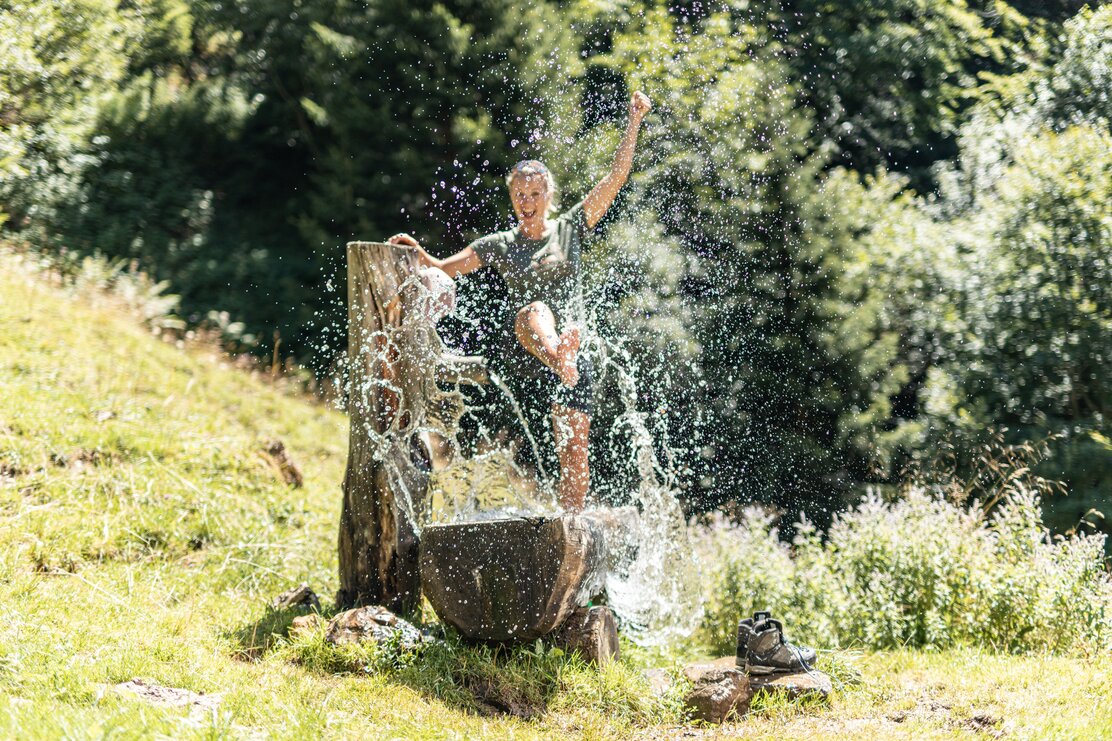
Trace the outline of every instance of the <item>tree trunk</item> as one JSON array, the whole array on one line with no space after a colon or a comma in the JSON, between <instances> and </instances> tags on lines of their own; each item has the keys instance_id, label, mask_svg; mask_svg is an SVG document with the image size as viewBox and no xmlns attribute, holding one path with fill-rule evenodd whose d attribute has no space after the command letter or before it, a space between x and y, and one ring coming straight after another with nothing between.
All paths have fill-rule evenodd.
<instances>
[{"instance_id":1,"label":"tree trunk","mask_svg":"<svg viewBox=\"0 0 1112 741\"><path fill-rule=\"evenodd\" d=\"M413 251L379 243L354 242L347 244L349 277L349 394L350 444L343 489L343 505L339 533L339 607L379 604L408 615L418 608L421 592L416 527L426 499L430 457L423 431L436 430L451 438L464 407L460 393L440 391L435 382L440 357L444 354L444 346L421 308L422 291L417 274L418 264Z\"/></svg>"}]
</instances>

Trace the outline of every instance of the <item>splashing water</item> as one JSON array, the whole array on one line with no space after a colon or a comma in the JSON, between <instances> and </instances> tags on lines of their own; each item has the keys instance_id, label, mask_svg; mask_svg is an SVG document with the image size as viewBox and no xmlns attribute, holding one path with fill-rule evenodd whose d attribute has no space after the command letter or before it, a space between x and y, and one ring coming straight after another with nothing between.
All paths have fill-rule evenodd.
<instances>
[{"instance_id":1,"label":"splashing water","mask_svg":"<svg viewBox=\"0 0 1112 741\"><path fill-rule=\"evenodd\" d=\"M653 440L643 412L638 410L636 404L638 385L629 353L614 342L600 342L603 367L616 375L624 410L614 424L630 437L639 478L636 498L640 511L640 527L637 557L624 573L611 573L607 580L607 592L615 613L626 624L635 628L633 638L644 645L661 645L673 638L686 636L695 629L702 615L695 579L686 577L693 573L690 561L696 557L689 542L683 514L677 498L674 476L670 468L662 464L653 447Z\"/></svg>"},{"instance_id":2,"label":"splashing water","mask_svg":"<svg viewBox=\"0 0 1112 741\"><path fill-rule=\"evenodd\" d=\"M515 462L512 448L496 433L480 426L478 453L465 458L458 438L460 417L473 411L464 404L454 413L435 413L444 400L463 400L459 382L439 389L425 419L396 420L382 433L367 429L375 459L386 463L397 499L418 532L425 526L520 517L557 516L561 511L556 499L556 476L544 468L542 443L529 424L521 404L505 381L492 372L489 380L521 424L525 444L529 446L539 469L532 475ZM646 414L638 409L638 380L631 355L617 342L605 339L594 331L594 316L588 316L583 353L589 353L601 375L613 377L621 411L613 422L612 436L624 442L631 452L630 466L637 472L636 488L626 494L639 513L639 526L633 535L635 556L627 566L607 576L607 601L633 641L652 646L692 632L701 616L690 546L669 457L663 460L657 455ZM391 460L397 453L399 440L413 440L415 436L431 446L433 467L426 492L416 490ZM396 327L368 337L363 347L373 353L372 367L384 367L401 344L393 333L415 330ZM398 290L414 290L427 320L436 318L424 309L445 305L442 286L431 285L414 274ZM395 378L364 378L363 390L378 387L404 397L406 385ZM429 322L417 322L429 333L423 338L437 355L445 348ZM615 490L618 482L596 481L596 489Z\"/></svg>"}]
</instances>

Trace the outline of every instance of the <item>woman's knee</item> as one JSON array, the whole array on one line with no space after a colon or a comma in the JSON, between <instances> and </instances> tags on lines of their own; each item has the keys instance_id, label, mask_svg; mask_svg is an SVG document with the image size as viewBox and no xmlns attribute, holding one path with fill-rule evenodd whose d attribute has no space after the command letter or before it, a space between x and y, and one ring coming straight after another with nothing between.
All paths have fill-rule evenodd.
<instances>
[{"instance_id":1,"label":"woman's knee","mask_svg":"<svg viewBox=\"0 0 1112 741\"><path fill-rule=\"evenodd\" d=\"M533 316L539 315L552 314L549 308L543 301L534 301L524 306L518 310L516 317L518 323L528 323Z\"/></svg>"}]
</instances>

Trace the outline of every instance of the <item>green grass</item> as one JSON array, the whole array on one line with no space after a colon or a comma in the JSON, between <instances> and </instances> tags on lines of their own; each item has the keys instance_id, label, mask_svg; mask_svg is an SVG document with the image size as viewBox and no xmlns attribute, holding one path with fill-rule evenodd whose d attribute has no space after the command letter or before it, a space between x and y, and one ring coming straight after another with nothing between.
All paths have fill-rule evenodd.
<instances>
[{"instance_id":1,"label":"green grass","mask_svg":"<svg viewBox=\"0 0 1112 741\"><path fill-rule=\"evenodd\" d=\"M652 697L639 673L645 666L677 667L700 647L686 645L661 654L626 646L623 661L600 672L557 650L527 646L512 650L464 646L452 640L414 652L329 646L320 631L291 639L284 634L293 613L270 611L269 598L300 581L310 582L329 608L337 585L335 545L347 433L344 415L266 385L206 348L183 349L154 337L107 296L58 288L12 254L0 251L0 738L268 737L409 738L680 738L686 735L757 737L958 737L1002 731L1013 737L1074 738L1112 736L1112 661L1107 657L996 656L975 652L836 654L822 658L839 687L831 707L759 697L748 720L716 729L692 727L684 721L679 688L664 698ZM215 714L151 705L110 690L113 684L136 678L224 697ZM281 439L304 471L305 487L289 488L261 453L265 440Z\"/></svg>"}]
</instances>

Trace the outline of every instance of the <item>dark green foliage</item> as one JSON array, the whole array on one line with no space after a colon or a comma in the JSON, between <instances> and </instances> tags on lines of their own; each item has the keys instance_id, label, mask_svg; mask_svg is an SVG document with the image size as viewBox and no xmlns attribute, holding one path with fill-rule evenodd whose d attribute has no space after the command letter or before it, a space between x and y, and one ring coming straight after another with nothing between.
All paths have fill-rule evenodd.
<instances>
[{"instance_id":1,"label":"dark green foliage","mask_svg":"<svg viewBox=\"0 0 1112 741\"><path fill-rule=\"evenodd\" d=\"M950 211L957 214L948 224L960 249L953 276L940 287L941 304L954 309L934 312L938 343L943 349L925 387L923 411L933 439L946 437L958 442L958 457L990 428L1006 427L1013 442L1060 435L1051 445L1051 457L1039 470L1068 483L1078 502L1050 503L1072 526L1106 492L1112 451L1094 443L1091 434L1107 434L1111 398L1106 380L1112 372L1112 297L1108 290L1112 273L1112 216L1109 186L1112 181L1112 111L1093 83L1107 76L1107 48L1112 35L1112 8L1097 12L1083 13L1067 25L1061 59L1043 74L1024 74L1002 85L1002 100L987 100L963 131L963 166L946 177L954 184L945 191Z\"/></svg>"},{"instance_id":2,"label":"dark green foliage","mask_svg":"<svg viewBox=\"0 0 1112 741\"><path fill-rule=\"evenodd\" d=\"M693 506L704 507L729 498L757 498L822 518L835 509L851 484L871 473L870 435L861 429L882 422L906 374L891 352L892 337L870 330L876 318L862 317L852 286L842 283L855 236L848 215L832 208L817 185L827 161L813 146L814 119L780 54L783 48L761 42L761 29L727 12L713 13L685 25L660 9L647 8L615 36L607 60L655 96L661 121L646 132L650 161L638 178L643 193L637 207L653 212L663 228L659 236L642 226L655 253L687 253L670 261L681 273L678 286L649 273L657 291L679 291L680 302L657 301L651 323L633 327L648 347L641 364L650 368L674 365L673 356L658 354L659 341L648 338L661 323L684 327L671 346L695 343L700 350L698 384L676 383L668 406L682 410L693 402L704 414L697 454L689 459L691 479L701 492ZM636 280L625 288L639 298L629 309L649 302ZM631 266L629 257L615 256L619 268Z\"/></svg>"},{"instance_id":3,"label":"dark green foliage","mask_svg":"<svg viewBox=\"0 0 1112 741\"><path fill-rule=\"evenodd\" d=\"M433 3L383 2L364 7L357 3L312 28L306 43L310 56L308 90L299 103L317 128L313 167L307 179L308 203L296 222L305 245L335 259L337 246L352 238L382 239L399 231L411 231L435 254L443 256L457 251L476 236L507 224L508 204L501 179L515 161L540 154L532 139L558 125L559 111L578 97L566 81L575 71L574 40L560 33L560 16L543 4L520 13L512 3ZM493 316L485 305L497 299L499 286L493 275L478 275L467 286L479 296L463 302L473 317Z\"/></svg>"},{"instance_id":4,"label":"dark green foliage","mask_svg":"<svg viewBox=\"0 0 1112 741\"><path fill-rule=\"evenodd\" d=\"M546 29L558 28L556 13L544 6L524 14L485 4L290 2L195 3L190 7L169 1L145 3L137 12L144 22L128 44L128 73L95 111L96 124L70 161L60 154L43 167L65 178L66 188L51 193L39 182L28 184L30 225L47 240L67 248L133 257L159 275L172 279L186 313L196 321L215 308L245 320L266 351L273 332L285 338L284 348L327 369L329 352L318 339L342 315L342 244L353 237L377 239L406 228L431 241L433 252L451 252L497 219L500 176L516 158L536 153L528 135L556 115L552 107L563 102L552 90L574 72L573 43ZM510 141L524 142L516 153Z\"/></svg>"},{"instance_id":5,"label":"dark green foliage","mask_svg":"<svg viewBox=\"0 0 1112 741\"><path fill-rule=\"evenodd\" d=\"M921 174L933 162L954 152L949 140L959 121L959 114L975 98L978 71L1007 69L1015 64L1025 20L1004 3L995 3L988 13L963 0L883 0L864 3L832 3L827 0L754 2L745 15L756 24L766 24L777 55L797 79L803 104L815 111L814 141L832 144L840 164L867 171L881 165Z\"/></svg>"}]
</instances>

